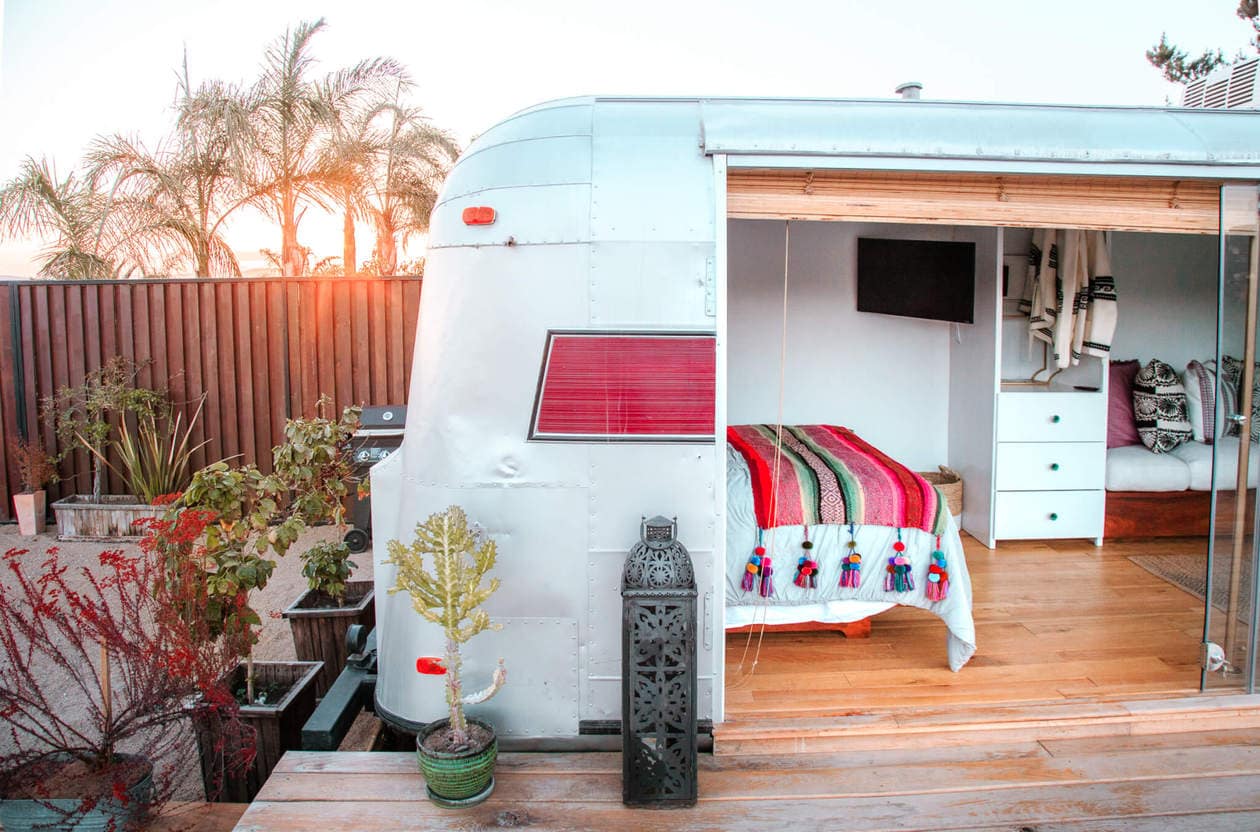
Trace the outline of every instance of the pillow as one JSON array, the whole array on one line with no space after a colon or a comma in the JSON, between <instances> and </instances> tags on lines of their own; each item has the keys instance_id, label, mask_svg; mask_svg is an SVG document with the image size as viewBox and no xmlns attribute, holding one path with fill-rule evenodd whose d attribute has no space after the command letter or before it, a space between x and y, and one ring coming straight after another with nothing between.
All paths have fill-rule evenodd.
<instances>
[{"instance_id":1,"label":"pillow","mask_svg":"<svg viewBox=\"0 0 1260 832\"><path fill-rule=\"evenodd\" d=\"M1241 361L1231 356L1226 356L1222 359L1220 370L1228 385L1234 389L1235 400L1229 403L1221 402L1223 408L1228 407L1224 415L1238 413L1242 395L1241 385L1243 365ZM1258 363L1253 378L1253 385L1251 411L1249 415L1250 437L1253 441L1260 440L1260 403L1260 396L1256 396L1260 388L1260 363ZM1230 423L1229 435L1239 434L1238 425Z\"/></svg>"},{"instance_id":2,"label":"pillow","mask_svg":"<svg viewBox=\"0 0 1260 832\"><path fill-rule=\"evenodd\" d=\"M1176 372L1170 365L1153 359L1140 370L1134 381L1133 396L1135 419L1138 433L1144 445L1154 453L1164 453L1172 450L1191 439L1192 431L1187 415L1188 405L1185 389Z\"/></svg>"},{"instance_id":3,"label":"pillow","mask_svg":"<svg viewBox=\"0 0 1260 832\"><path fill-rule=\"evenodd\" d=\"M1141 444L1135 420L1133 398L1133 382L1140 368L1140 361L1134 360L1114 361L1109 364L1107 434L1107 448L1111 448Z\"/></svg>"},{"instance_id":4,"label":"pillow","mask_svg":"<svg viewBox=\"0 0 1260 832\"><path fill-rule=\"evenodd\" d=\"M1215 361L1190 361L1182 378L1188 401L1188 417L1192 427L1193 439L1211 445L1216 438L1227 435L1232 424L1227 421L1226 416L1235 409L1236 394L1227 382L1222 392L1221 401L1217 402L1217 375ZM1206 426L1215 424L1215 430L1209 430Z\"/></svg>"}]
</instances>

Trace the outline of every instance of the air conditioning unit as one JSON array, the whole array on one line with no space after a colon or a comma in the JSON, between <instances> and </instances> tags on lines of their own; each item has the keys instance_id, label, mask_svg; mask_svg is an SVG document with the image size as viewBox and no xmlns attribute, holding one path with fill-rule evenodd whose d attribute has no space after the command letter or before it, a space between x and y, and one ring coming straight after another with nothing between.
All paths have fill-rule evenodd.
<instances>
[{"instance_id":1,"label":"air conditioning unit","mask_svg":"<svg viewBox=\"0 0 1260 832\"><path fill-rule=\"evenodd\" d=\"M1218 69L1207 76L1184 85L1182 107L1234 109L1260 109L1260 88L1257 84L1260 67L1260 58L1251 58Z\"/></svg>"}]
</instances>

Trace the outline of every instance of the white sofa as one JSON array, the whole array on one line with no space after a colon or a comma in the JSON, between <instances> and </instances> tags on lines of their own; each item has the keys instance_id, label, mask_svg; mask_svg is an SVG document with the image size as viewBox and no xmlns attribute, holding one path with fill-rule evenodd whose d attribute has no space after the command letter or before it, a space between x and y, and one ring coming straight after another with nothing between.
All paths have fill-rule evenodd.
<instances>
[{"instance_id":1,"label":"white sofa","mask_svg":"<svg viewBox=\"0 0 1260 832\"><path fill-rule=\"evenodd\" d=\"M1142 445L1123 446L1107 450L1105 486L1108 491L1147 492L1209 491L1211 487L1213 446L1197 441L1190 441L1167 453L1156 454ZM1235 436L1223 436L1216 441L1219 489L1232 491L1236 481L1239 438ZM1248 487L1255 488L1260 482L1260 443L1252 442L1249 450Z\"/></svg>"}]
</instances>

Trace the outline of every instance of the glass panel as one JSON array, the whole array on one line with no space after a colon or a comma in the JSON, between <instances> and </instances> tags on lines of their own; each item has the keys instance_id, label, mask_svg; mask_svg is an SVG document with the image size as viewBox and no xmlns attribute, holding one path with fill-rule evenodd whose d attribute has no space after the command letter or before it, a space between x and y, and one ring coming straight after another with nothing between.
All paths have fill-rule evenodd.
<instances>
[{"instance_id":1,"label":"glass panel","mask_svg":"<svg viewBox=\"0 0 1260 832\"><path fill-rule=\"evenodd\" d=\"M1218 373L1217 404L1227 422L1224 436L1213 445L1212 529L1205 573L1205 613L1204 636L1207 652L1202 687L1254 690L1256 642L1256 581L1255 486L1260 469L1260 422L1250 417L1260 406L1253 394L1258 379L1255 371L1258 297L1257 258L1258 193L1256 186L1225 186L1221 192L1220 263L1217 362Z\"/></svg>"}]
</instances>

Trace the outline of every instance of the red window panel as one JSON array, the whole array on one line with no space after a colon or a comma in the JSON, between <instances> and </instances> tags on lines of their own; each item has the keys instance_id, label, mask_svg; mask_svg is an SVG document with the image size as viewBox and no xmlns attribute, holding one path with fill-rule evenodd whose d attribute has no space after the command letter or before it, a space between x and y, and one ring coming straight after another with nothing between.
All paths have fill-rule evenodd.
<instances>
[{"instance_id":1,"label":"red window panel","mask_svg":"<svg viewBox=\"0 0 1260 832\"><path fill-rule=\"evenodd\" d=\"M715 408L715 338L709 335L578 333L550 333L535 412L532 438L547 439L619 438L636 439L701 439L714 436Z\"/></svg>"}]
</instances>

